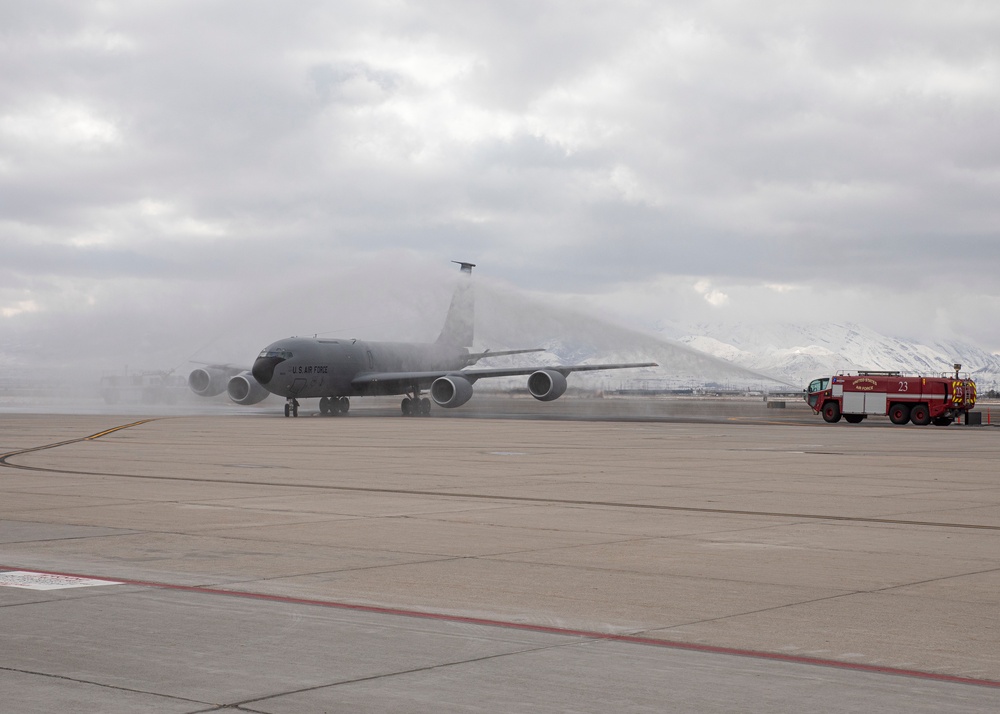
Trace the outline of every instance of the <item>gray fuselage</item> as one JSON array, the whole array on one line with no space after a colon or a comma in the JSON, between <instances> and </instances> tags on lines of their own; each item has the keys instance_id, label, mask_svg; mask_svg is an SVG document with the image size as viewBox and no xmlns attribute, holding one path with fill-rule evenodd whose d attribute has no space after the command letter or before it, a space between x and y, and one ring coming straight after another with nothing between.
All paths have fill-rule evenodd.
<instances>
[{"instance_id":1,"label":"gray fuselage","mask_svg":"<svg viewBox=\"0 0 1000 714\"><path fill-rule=\"evenodd\" d=\"M437 343L366 342L352 339L288 338L273 343L264 349L255 361L252 371L253 376L267 391L285 398L302 398L406 394L427 386L433 380L421 378L420 372L458 371L469 364L468 349ZM365 380L359 384L354 381L369 373L380 373L377 381Z\"/></svg>"}]
</instances>

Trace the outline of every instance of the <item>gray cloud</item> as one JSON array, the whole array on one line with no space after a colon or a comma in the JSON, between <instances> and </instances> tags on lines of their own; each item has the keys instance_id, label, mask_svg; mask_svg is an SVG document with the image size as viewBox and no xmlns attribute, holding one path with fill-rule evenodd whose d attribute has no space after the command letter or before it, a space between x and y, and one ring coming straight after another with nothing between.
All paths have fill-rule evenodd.
<instances>
[{"instance_id":1,"label":"gray cloud","mask_svg":"<svg viewBox=\"0 0 1000 714\"><path fill-rule=\"evenodd\" d=\"M712 2L299 3L221 2L160 4L41 2L0 9L0 311L0 331L18 333L67 319L126 324L115 311L126 301L183 339L185 310L235 310L282 286L316 286L321 302L351 298L321 287L385 258L419 259L422 268L454 258L473 259L498 280L559 296L588 295L630 324L795 316L857 321L904 334L937 326L1000 351L995 313L1000 297L1000 134L999 11L984 3L772 3L755 8ZM146 305L141 280L156 297Z\"/></svg>"}]
</instances>

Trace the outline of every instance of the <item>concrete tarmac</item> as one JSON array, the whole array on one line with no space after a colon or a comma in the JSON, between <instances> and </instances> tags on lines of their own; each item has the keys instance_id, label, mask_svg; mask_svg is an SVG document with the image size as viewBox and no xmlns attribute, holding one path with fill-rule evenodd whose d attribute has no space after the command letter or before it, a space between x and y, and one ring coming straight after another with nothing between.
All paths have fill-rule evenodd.
<instances>
[{"instance_id":1,"label":"concrete tarmac","mask_svg":"<svg viewBox=\"0 0 1000 714\"><path fill-rule=\"evenodd\" d=\"M490 399L475 411L437 412L430 419L389 416L389 403L356 410L346 417L283 419L276 409L206 415L0 414L0 689L4 712L190 712L455 711L823 711L990 712L1000 710L1000 490L998 430L983 427L895 427L875 418L861 425L827 425L806 410L724 405L666 414L646 405L590 406L591 421L576 420L568 398L543 421L517 399L489 414Z\"/></svg>"}]
</instances>

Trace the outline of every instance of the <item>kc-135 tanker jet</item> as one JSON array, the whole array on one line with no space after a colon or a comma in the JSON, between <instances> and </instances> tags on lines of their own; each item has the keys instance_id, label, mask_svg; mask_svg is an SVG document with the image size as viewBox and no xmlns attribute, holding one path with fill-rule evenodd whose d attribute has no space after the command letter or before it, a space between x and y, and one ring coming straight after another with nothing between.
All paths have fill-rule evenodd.
<instances>
[{"instance_id":1,"label":"kc-135 tanker jet","mask_svg":"<svg viewBox=\"0 0 1000 714\"><path fill-rule=\"evenodd\" d=\"M464 277L456 289L441 333L434 343L365 342L361 340L293 337L274 342L262 350L249 371L242 371L229 365L207 365L190 372L189 387L200 396L215 396L225 390L234 402L245 405L257 403L270 393L285 397L284 416L298 416L299 399L319 398L319 409L322 414L345 414L349 408L349 397L356 396L406 395L401 405L403 415L429 415L432 400L441 407L452 408L465 404L472 397L474 384L478 379L528 375L527 384L530 395L541 401L551 401L561 396L567 389L566 377L570 372L619 369L657 366L655 362L541 367L466 369L483 358L542 351L537 349L471 353L474 325L474 298L470 277L474 264L459 262ZM431 398L422 395L428 389Z\"/></svg>"}]
</instances>

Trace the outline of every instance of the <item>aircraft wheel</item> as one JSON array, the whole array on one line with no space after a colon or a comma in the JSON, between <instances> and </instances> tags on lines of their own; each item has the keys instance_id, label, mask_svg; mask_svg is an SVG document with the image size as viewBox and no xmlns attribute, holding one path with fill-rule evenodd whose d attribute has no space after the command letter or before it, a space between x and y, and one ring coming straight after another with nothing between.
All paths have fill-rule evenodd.
<instances>
[{"instance_id":1,"label":"aircraft wheel","mask_svg":"<svg viewBox=\"0 0 1000 714\"><path fill-rule=\"evenodd\" d=\"M287 402L284 406L284 415L287 419L290 415L290 406Z\"/></svg>"},{"instance_id":2,"label":"aircraft wheel","mask_svg":"<svg viewBox=\"0 0 1000 714\"><path fill-rule=\"evenodd\" d=\"M841 417L841 413L837 403L832 401L825 404L822 409L822 414L825 421L829 423L835 423L840 421Z\"/></svg>"},{"instance_id":3,"label":"aircraft wheel","mask_svg":"<svg viewBox=\"0 0 1000 714\"><path fill-rule=\"evenodd\" d=\"M931 419L928 407L923 404L916 404L911 409L911 415L910 417L913 424L921 426L928 425L931 421Z\"/></svg>"},{"instance_id":4,"label":"aircraft wheel","mask_svg":"<svg viewBox=\"0 0 1000 714\"><path fill-rule=\"evenodd\" d=\"M298 417L298 406L299 406L297 402L293 402L291 409L292 416L294 417Z\"/></svg>"},{"instance_id":5,"label":"aircraft wheel","mask_svg":"<svg viewBox=\"0 0 1000 714\"><path fill-rule=\"evenodd\" d=\"M401 405L401 411L404 416L410 416L412 409L411 398L407 397L402 400Z\"/></svg>"},{"instance_id":6,"label":"aircraft wheel","mask_svg":"<svg viewBox=\"0 0 1000 714\"><path fill-rule=\"evenodd\" d=\"M343 414L348 414L350 407L350 401L348 397L342 397L339 399L340 405L340 412Z\"/></svg>"},{"instance_id":7,"label":"aircraft wheel","mask_svg":"<svg viewBox=\"0 0 1000 714\"><path fill-rule=\"evenodd\" d=\"M908 405L902 404L894 404L890 407L889 414L889 419L893 424L902 425L907 423L910 419L910 409Z\"/></svg>"},{"instance_id":8,"label":"aircraft wheel","mask_svg":"<svg viewBox=\"0 0 1000 714\"><path fill-rule=\"evenodd\" d=\"M331 406L330 399L326 397L322 397L319 402L319 407L321 414L326 415L331 411Z\"/></svg>"},{"instance_id":9,"label":"aircraft wheel","mask_svg":"<svg viewBox=\"0 0 1000 714\"><path fill-rule=\"evenodd\" d=\"M431 410L431 403L429 399L425 397L419 400L419 414L425 416L429 415Z\"/></svg>"}]
</instances>

